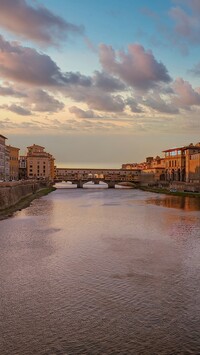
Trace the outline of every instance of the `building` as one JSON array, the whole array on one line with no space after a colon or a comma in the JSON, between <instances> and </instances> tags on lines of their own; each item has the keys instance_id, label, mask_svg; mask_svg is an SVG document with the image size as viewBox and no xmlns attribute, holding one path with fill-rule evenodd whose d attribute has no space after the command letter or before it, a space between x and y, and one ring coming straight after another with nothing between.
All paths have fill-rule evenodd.
<instances>
[{"instance_id":1,"label":"building","mask_svg":"<svg viewBox=\"0 0 200 355\"><path fill-rule=\"evenodd\" d=\"M9 153L10 161L10 180L18 180L19 178L19 150L21 149L8 145L7 148Z\"/></svg>"},{"instance_id":2,"label":"building","mask_svg":"<svg viewBox=\"0 0 200 355\"><path fill-rule=\"evenodd\" d=\"M136 163L125 163L124 165L123 163L121 169L132 170L136 169L138 164Z\"/></svg>"},{"instance_id":3,"label":"building","mask_svg":"<svg viewBox=\"0 0 200 355\"><path fill-rule=\"evenodd\" d=\"M165 179L165 166L164 159L159 157L159 156L154 157L156 158L151 157L147 157L146 159L146 163L143 163L144 166L142 170L143 172L144 173L153 174L154 178L154 181L164 181Z\"/></svg>"},{"instance_id":4,"label":"building","mask_svg":"<svg viewBox=\"0 0 200 355\"><path fill-rule=\"evenodd\" d=\"M54 178L54 159L52 155L46 152L45 153L45 148L41 146L33 144L32 146L27 147L28 151L26 159L27 167L27 178L44 179L48 179L53 180Z\"/></svg>"},{"instance_id":5,"label":"building","mask_svg":"<svg viewBox=\"0 0 200 355\"><path fill-rule=\"evenodd\" d=\"M186 182L193 183L200 183L200 142L193 146L190 145L190 147L187 151L186 149Z\"/></svg>"},{"instance_id":6,"label":"building","mask_svg":"<svg viewBox=\"0 0 200 355\"><path fill-rule=\"evenodd\" d=\"M189 155L187 160L186 175L186 181L190 183L200 183L200 153L194 153L196 154Z\"/></svg>"},{"instance_id":7,"label":"building","mask_svg":"<svg viewBox=\"0 0 200 355\"><path fill-rule=\"evenodd\" d=\"M168 181L178 181L189 182L191 179L191 177L194 172L194 168L195 164L198 164L198 158L192 158L192 156L197 154L200 153L200 142L195 145L191 143L190 145L176 148L171 148L164 151L165 155L164 159L165 167L165 179ZM195 161L197 161L192 163L193 159ZM191 173L190 169L192 169Z\"/></svg>"},{"instance_id":8,"label":"building","mask_svg":"<svg viewBox=\"0 0 200 355\"><path fill-rule=\"evenodd\" d=\"M10 180L10 155L9 150L7 146L5 146L5 180L8 181Z\"/></svg>"},{"instance_id":9,"label":"building","mask_svg":"<svg viewBox=\"0 0 200 355\"><path fill-rule=\"evenodd\" d=\"M6 145L5 142L7 138L4 136L0 134L0 180L5 180L6 176L5 163L5 153L6 155L5 149Z\"/></svg>"},{"instance_id":10,"label":"building","mask_svg":"<svg viewBox=\"0 0 200 355\"><path fill-rule=\"evenodd\" d=\"M27 165L26 160L27 160L26 156L20 156L19 159L19 177L20 181L22 179L24 179L22 180L27 179Z\"/></svg>"}]
</instances>

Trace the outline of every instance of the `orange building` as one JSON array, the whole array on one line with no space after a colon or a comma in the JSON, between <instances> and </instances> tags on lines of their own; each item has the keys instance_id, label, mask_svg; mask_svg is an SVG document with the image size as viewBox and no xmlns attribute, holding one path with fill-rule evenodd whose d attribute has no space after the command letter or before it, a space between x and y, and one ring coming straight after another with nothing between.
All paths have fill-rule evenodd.
<instances>
[{"instance_id":1,"label":"orange building","mask_svg":"<svg viewBox=\"0 0 200 355\"><path fill-rule=\"evenodd\" d=\"M164 159L159 157L159 156L154 157L156 158L151 157L147 157L142 170L145 173L153 174L154 176L154 181L161 181L165 180L165 166Z\"/></svg>"},{"instance_id":2,"label":"orange building","mask_svg":"<svg viewBox=\"0 0 200 355\"><path fill-rule=\"evenodd\" d=\"M48 179L53 180L54 178L54 159L52 155L46 152L44 147L35 144L26 148L28 149L26 164L27 162L27 177L29 178L44 179Z\"/></svg>"},{"instance_id":3,"label":"orange building","mask_svg":"<svg viewBox=\"0 0 200 355\"><path fill-rule=\"evenodd\" d=\"M190 154L190 151L187 151L186 160L186 182L193 183L200 183L200 152L198 153Z\"/></svg>"},{"instance_id":4,"label":"orange building","mask_svg":"<svg viewBox=\"0 0 200 355\"><path fill-rule=\"evenodd\" d=\"M164 151L165 155L164 161L165 163L165 179L168 181L184 181L189 182L190 178L190 166L193 166L193 169L196 163L190 163L190 161L195 160L198 164L198 159L192 159L191 157L196 154L200 153L200 142L195 145L191 143L190 145L181 147L168 149Z\"/></svg>"}]
</instances>

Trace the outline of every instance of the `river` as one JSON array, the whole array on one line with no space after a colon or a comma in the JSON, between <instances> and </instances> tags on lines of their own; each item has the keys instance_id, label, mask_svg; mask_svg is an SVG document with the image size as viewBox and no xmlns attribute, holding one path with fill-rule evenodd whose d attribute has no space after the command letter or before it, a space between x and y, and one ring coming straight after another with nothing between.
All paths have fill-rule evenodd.
<instances>
[{"instance_id":1,"label":"river","mask_svg":"<svg viewBox=\"0 0 200 355\"><path fill-rule=\"evenodd\" d=\"M198 199L160 195L127 188L106 189L104 185L75 189L73 185L59 184L57 190L46 196L32 202L31 206L14 214L11 218L0 221L0 254L1 306L0 310L1 330L0 355L39 355L114 354L153 355L200 354L200 203Z\"/></svg>"}]
</instances>

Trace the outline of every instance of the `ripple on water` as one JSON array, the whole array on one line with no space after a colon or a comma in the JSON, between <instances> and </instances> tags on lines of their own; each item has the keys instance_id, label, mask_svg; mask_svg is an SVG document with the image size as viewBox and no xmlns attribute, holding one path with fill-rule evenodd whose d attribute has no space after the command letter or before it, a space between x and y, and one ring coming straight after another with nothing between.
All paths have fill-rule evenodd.
<instances>
[{"instance_id":1,"label":"ripple on water","mask_svg":"<svg viewBox=\"0 0 200 355\"><path fill-rule=\"evenodd\" d=\"M162 195L156 203L148 193L132 190L84 189L80 191L74 188L58 190L34 202L29 208L19 212L9 220L1 221L0 238L1 316L2 324L1 332L3 340L0 344L0 353L4 355L91 354L128 354L155 355L200 354L200 257L200 240L199 235L200 219L199 212L187 202L190 208L182 207Z\"/></svg>"}]
</instances>

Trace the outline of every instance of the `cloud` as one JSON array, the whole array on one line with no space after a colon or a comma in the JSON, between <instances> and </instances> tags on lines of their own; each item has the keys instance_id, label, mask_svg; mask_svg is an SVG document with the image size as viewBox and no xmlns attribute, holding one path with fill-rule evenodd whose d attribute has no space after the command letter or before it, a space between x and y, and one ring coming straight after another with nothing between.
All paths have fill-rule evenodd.
<instances>
[{"instance_id":1,"label":"cloud","mask_svg":"<svg viewBox=\"0 0 200 355\"><path fill-rule=\"evenodd\" d=\"M10 104L12 105L4 105L0 106L1 109L5 109L7 110L15 113L22 116L27 116L32 115L31 111L21 106L14 104Z\"/></svg>"},{"instance_id":2,"label":"cloud","mask_svg":"<svg viewBox=\"0 0 200 355\"><path fill-rule=\"evenodd\" d=\"M166 102L166 101L161 98L159 94L156 95L155 92L154 94L148 97L144 100L144 104L149 107L158 112L170 114L177 114L179 113L179 109L175 106L177 105L172 104L171 101Z\"/></svg>"},{"instance_id":3,"label":"cloud","mask_svg":"<svg viewBox=\"0 0 200 355\"><path fill-rule=\"evenodd\" d=\"M112 92L118 91L122 91L126 90L124 83L123 83L118 79L112 76L105 72L94 71L93 81L93 85L105 91Z\"/></svg>"},{"instance_id":4,"label":"cloud","mask_svg":"<svg viewBox=\"0 0 200 355\"><path fill-rule=\"evenodd\" d=\"M200 76L200 62L198 63L190 70L188 71L191 73L195 76Z\"/></svg>"},{"instance_id":5,"label":"cloud","mask_svg":"<svg viewBox=\"0 0 200 355\"><path fill-rule=\"evenodd\" d=\"M102 43L99 48L99 55L101 64L104 70L112 74L117 76L128 85L136 89L145 91L150 89L154 87L160 83L167 83L171 81L170 77L165 66L160 62L158 62L150 51L145 51L142 45L136 44L132 44L128 46L128 52L126 53L122 51L118 53L119 60L117 60L117 55L113 48Z\"/></svg>"},{"instance_id":6,"label":"cloud","mask_svg":"<svg viewBox=\"0 0 200 355\"><path fill-rule=\"evenodd\" d=\"M45 112L47 112L52 113L61 111L64 107L64 104L50 95L45 91L40 89L36 90L35 90L28 92L28 97L24 100L25 104L29 106L32 111Z\"/></svg>"},{"instance_id":7,"label":"cloud","mask_svg":"<svg viewBox=\"0 0 200 355\"><path fill-rule=\"evenodd\" d=\"M91 86L92 82L91 83L91 78L88 76L83 75L78 72L74 73L73 72L69 72L64 74L63 75L63 79L66 84L74 85L78 85L82 86L87 87Z\"/></svg>"},{"instance_id":8,"label":"cloud","mask_svg":"<svg viewBox=\"0 0 200 355\"><path fill-rule=\"evenodd\" d=\"M142 107L141 109L133 98L129 97L128 99L127 97L126 104L130 107L131 111L131 112L135 113L139 113L143 112Z\"/></svg>"},{"instance_id":9,"label":"cloud","mask_svg":"<svg viewBox=\"0 0 200 355\"><path fill-rule=\"evenodd\" d=\"M193 89L191 84L187 81L185 81L181 78L177 78L174 83L173 86L174 91L176 95L174 98L174 103L175 103L181 107L185 108L186 109L190 109L190 107L194 105L199 106L200 106L200 90L198 89L195 90Z\"/></svg>"},{"instance_id":10,"label":"cloud","mask_svg":"<svg viewBox=\"0 0 200 355\"><path fill-rule=\"evenodd\" d=\"M24 47L16 42L9 42L5 40L1 35L0 38L0 76L7 79L18 82L24 83L30 85L51 87L54 86L60 87L66 85L74 84L78 85L87 86L91 85L91 81L90 77L85 76L78 73L74 73L70 72L66 73L62 73L60 69L54 61L47 55L28 47Z\"/></svg>"},{"instance_id":11,"label":"cloud","mask_svg":"<svg viewBox=\"0 0 200 355\"><path fill-rule=\"evenodd\" d=\"M9 96L18 97L16 98L26 97L27 95L25 93L15 90L10 86L0 86L0 96Z\"/></svg>"},{"instance_id":12,"label":"cloud","mask_svg":"<svg viewBox=\"0 0 200 355\"><path fill-rule=\"evenodd\" d=\"M71 34L83 34L84 31L83 26L77 26L71 23L67 22L63 19L47 9L46 7L42 6L37 6L33 7L25 0L0 0L0 26L13 33L29 39L40 44L49 45L57 45L58 41L65 39Z\"/></svg>"},{"instance_id":13,"label":"cloud","mask_svg":"<svg viewBox=\"0 0 200 355\"><path fill-rule=\"evenodd\" d=\"M64 78L55 62L47 55L39 53L34 49L24 47L19 44L15 42L10 43L4 40L2 36L0 36L0 76L4 78L33 85L44 85L46 86L59 85L63 84Z\"/></svg>"},{"instance_id":14,"label":"cloud","mask_svg":"<svg viewBox=\"0 0 200 355\"><path fill-rule=\"evenodd\" d=\"M85 88L81 87L71 87L67 90L68 96L69 96L77 102L82 102L87 104L89 108L90 109L99 111L114 112L121 112L123 111L125 107L125 103L123 98L119 95L111 95L110 93L104 92L104 91L94 87L91 87L86 90Z\"/></svg>"},{"instance_id":15,"label":"cloud","mask_svg":"<svg viewBox=\"0 0 200 355\"><path fill-rule=\"evenodd\" d=\"M76 106L71 106L73 107L69 107L69 112L75 114L76 117L79 118L102 118L102 116L95 114L96 113L92 110L87 110L85 111L81 109Z\"/></svg>"},{"instance_id":16,"label":"cloud","mask_svg":"<svg viewBox=\"0 0 200 355\"><path fill-rule=\"evenodd\" d=\"M189 45L194 44L200 43L200 24L199 20L200 10L200 4L199 0L183 0L185 1L181 1L181 5L187 5L184 8L179 6L173 7L170 10L169 14L172 19L173 19L174 23L174 28L175 34L174 41L178 41ZM180 0L175 2L180 3Z\"/></svg>"}]
</instances>

